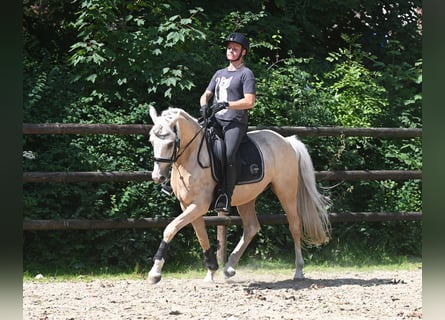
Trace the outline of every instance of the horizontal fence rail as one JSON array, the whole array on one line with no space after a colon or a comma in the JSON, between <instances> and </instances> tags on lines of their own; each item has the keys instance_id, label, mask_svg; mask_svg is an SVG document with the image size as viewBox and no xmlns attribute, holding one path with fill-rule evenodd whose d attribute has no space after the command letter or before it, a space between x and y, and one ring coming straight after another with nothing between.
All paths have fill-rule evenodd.
<instances>
[{"instance_id":1,"label":"horizontal fence rail","mask_svg":"<svg viewBox=\"0 0 445 320\"><path fill-rule=\"evenodd\" d=\"M90 134L105 134L134 135L132 134L148 135L153 125L133 124L78 124L56 123L52 123L32 124L24 123L22 132L25 134L77 134L81 135Z\"/></svg>"},{"instance_id":2,"label":"horizontal fence rail","mask_svg":"<svg viewBox=\"0 0 445 320\"><path fill-rule=\"evenodd\" d=\"M346 136L369 137L383 137L406 138L416 138L422 136L422 129L418 128L356 128L334 127L291 127L287 126L279 127L275 126L267 127L255 127L249 126L249 131L260 129L269 129L278 133L284 136L293 135L293 134L301 136Z\"/></svg>"},{"instance_id":3,"label":"horizontal fence rail","mask_svg":"<svg viewBox=\"0 0 445 320\"><path fill-rule=\"evenodd\" d=\"M356 128L334 127L296 127L282 126L284 127L272 126L262 127L248 126L249 131L264 129L268 129L286 136L295 134L301 136L353 136L409 138L422 137L422 128ZM153 125L135 124L80 124L58 123L53 123L33 124L25 123L22 130L23 134L77 134L81 135L90 134L112 134L129 135L133 134L148 135Z\"/></svg>"},{"instance_id":4,"label":"horizontal fence rail","mask_svg":"<svg viewBox=\"0 0 445 320\"><path fill-rule=\"evenodd\" d=\"M129 218L118 220L111 219L97 220L75 219L41 220L31 220L25 219L23 223L23 230L30 231L57 230L87 230L110 229L141 229L159 227L166 227L174 218ZM347 213L330 213L329 218L331 223L346 222L360 222L365 221L372 222L409 220L407 221L421 220L422 216L421 212L376 212L372 213L368 212L351 212ZM204 219L207 226L218 226L243 225L240 216L205 216ZM288 224L286 215L282 214L263 214L257 216L261 225L269 225Z\"/></svg>"},{"instance_id":5,"label":"horizontal fence rail","mask_svg":"<svg viewBox=\"0 0 445 320\"><path fill-rule=\"evenodd\" d=\"M139 171L127 172L114 171L110 172L23 172L23 183L42 183L51 182L64 183L87 182L118 182L135 181L140 182L152 180L151 171ZM422 170L349 170L347 171L319 171L315 172L316 179L323 181L336 181L341 180L348 181L369 179L367 180L399 180L422 179Z\"/></svg>"}]
</instances>

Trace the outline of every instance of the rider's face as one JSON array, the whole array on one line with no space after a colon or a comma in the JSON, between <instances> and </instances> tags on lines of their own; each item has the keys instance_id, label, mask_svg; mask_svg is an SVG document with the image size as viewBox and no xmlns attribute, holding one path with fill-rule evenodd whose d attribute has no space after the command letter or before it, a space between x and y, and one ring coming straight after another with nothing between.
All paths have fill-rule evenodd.
<instances>
[{"instance_id":1,"label":"rider's face","mask_svg":"<svg viewBox=\"0 0 445 320\"><path fill-rule=\"evenodd\" d=\"M227 59L231 61L238 59L241 54L242 54L243 48L240 44L233 42L229 42L227 46L226 55Z\"/></svg>"}]
</instances>

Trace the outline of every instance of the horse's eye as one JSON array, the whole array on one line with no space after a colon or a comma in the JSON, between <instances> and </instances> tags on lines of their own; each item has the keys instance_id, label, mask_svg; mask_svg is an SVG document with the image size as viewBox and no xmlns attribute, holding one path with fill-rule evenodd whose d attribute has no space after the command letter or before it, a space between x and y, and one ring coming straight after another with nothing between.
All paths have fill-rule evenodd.
<instances>
[{"instance_id":1,"label":"horse's eye","mask_svg":"<svg viewBox=\"0 0 445 320\"><path fill-rule=\"evenodd\" d=\"M174 144L173 142L169 142L168 144L167 142L167 148L173 148Z\"/></svg>"}]
</instances>

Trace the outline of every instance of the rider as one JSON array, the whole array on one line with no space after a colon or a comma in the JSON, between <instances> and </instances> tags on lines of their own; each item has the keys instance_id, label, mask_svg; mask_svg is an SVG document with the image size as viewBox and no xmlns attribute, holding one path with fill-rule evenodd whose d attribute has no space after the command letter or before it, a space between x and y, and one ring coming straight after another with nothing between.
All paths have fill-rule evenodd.
<instances>
[{"instance_id":1,"label":"rider","mask_svg":"<svg viewBox=\"0 0 445 320\"><path fill-rule=\"evenodd\" d=\"M225 173L222 191L215 202L215 210L220 211L229 212L231 204L231 199L236 182L237 174L235 163L236 155L242 139L247 132L248 122L248 109L253 108L256 97L256 83L253 71L244 65L244 59L249 49L249 40L241 33L236 32L228 35L224 42L226 49L226 57L229 62L228 67L216 71L200 99L201 113L205 113L208 107L209 100L213 97L213 103L217 104L217 108L222 109L215 114L217 130L222 133L225 144L226 155L225 162Z\"/></svg>"}]
</instances>

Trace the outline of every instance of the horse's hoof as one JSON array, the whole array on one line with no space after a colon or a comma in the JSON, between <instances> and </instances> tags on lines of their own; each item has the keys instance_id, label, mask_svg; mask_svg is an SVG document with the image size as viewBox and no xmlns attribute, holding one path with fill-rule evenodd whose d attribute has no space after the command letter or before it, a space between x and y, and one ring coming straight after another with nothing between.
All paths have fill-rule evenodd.
<instances>
[{"instance_id":1,"label":"horse's hoof","mask_svg":"<svg viewBox=\"0 0 445 320\"><path fill-rule=\"evenodd\" d=\"M215 271L209 270L208 271L205 278L204 277L203 282L209 283L213 283L214 281L214 275Z\"/></svg>"},{"instance_id":2,"label":"horse's hoof","mask_svg":"<svg viewBox=\"0 0 445 320\"><path fill-rule=\"evenodd\" d=\"M305 279L305 277L303 273L296 273L294 276L293 280L298 281L306 280Z\"/></svg>"},{"instance_id":3,"label":"horse's hoof","mask_svg":"<svg viewBox=\"0 0 445 320\"><path fill-rule=\"evenodd\" d=\"M162 268L165 261L163 258L161 259L155 259L154 264L151 270L149 271L148 276L148 280L151 284L155 284L159 282L161 280L162 274Z\"/></svg>"},{"instance_id":4,"label":"horse's hoof","mask_svg":"<svg viewBox=\"0 0 445 320\"><path fill-rule=\"evenodd\" d=\"M159 273L159 275L150 275L149 273L147 281L151 284L155 284L159 282L160 282L160 281L162 277Z\"/></svg>"},{"instance_id":5,"label":"horse's hoof","mask_svg":"<svg viewBox=\"0 0 445 320\"><path fill-rule=\"evenodd\" d=\"M236 270L232 267L228 267L224 269L224 274L226 278L228 278L232 277L236 274Z\"/></svg>"}]
</instances>

